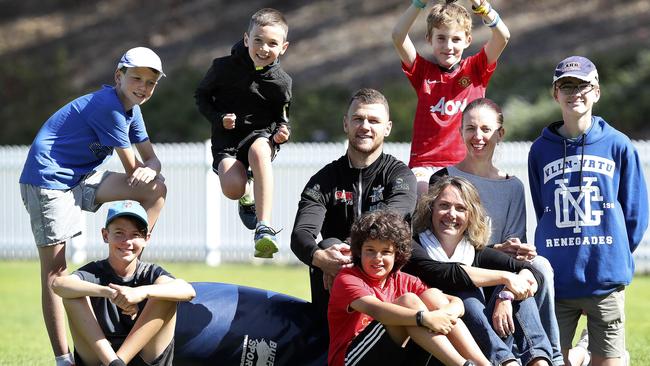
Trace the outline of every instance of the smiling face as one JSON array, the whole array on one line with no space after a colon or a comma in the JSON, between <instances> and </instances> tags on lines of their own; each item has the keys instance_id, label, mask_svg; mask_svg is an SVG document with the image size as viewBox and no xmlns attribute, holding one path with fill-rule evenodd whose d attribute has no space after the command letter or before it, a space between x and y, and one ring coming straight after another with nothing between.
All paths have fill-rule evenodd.
<instances>
[{"instance_id":1,"label":"smiling face","mask_svg":"<svg viewBox=\"0 0 650 366\"><path fill-rule=\"evenodd\" d=\"M108 225L107 228L102 229L102 235L105 242L109 244L109 261L116 264L118 263L125 266L135 262L138 257L146 246L149 239L149 234L146 234L144 229L136 224L136 219L126 216L114 218Z\"/></svg>"},{"instance_id":2,"label":"smiling face","mask_svg":"<svg viewBox=\"0 0 650 366\"><path fill-rule=\"evenodd\" d=\"M288 42L286 42L286 36L285 31L280 25L267 25L263 26L253 25L248 33L244 33L244 43L248 50L249 55L253 61L255 67L264 67L269 65L276 61L279 56L284 54L288 46Z\"/></svg>"},{"instance_id":3,"label":"smiling face","mask_svg":"<svg viewBox=\"0 0 650 366\"><path fill-rule=\"evenodd\" d=\"M566 77L556 81L554 85L554 98L559 103L563 116L568 116L576 118L591 112L594 104L600 99L600 89L597 84L593 84L574 77Z\"/></svg>"},{"instance_id":4,"label":"smiling face","mask_svg":"<svg viewBox=\"0 0 650 366\"><path fill-rule=\"evenodd\" d=\"M466 31L456 26L451 26L441 25L432 29L432 33L429 40L433 49L433 56L437 64L445 68L449 68L461 61L463 52L471 43L471 37L466 32Z\"/></svg>"},{"instance_id":5,"label":"smiling face","mask_svg":"<svg viewBox=\"0 0 650 366\"><path fill-rule=\"evenodd\" d=\"M431 205L432 221L432 231L441 242L454 243L458 244L464 235L468 225L468 211L465 203L461 196L460 191L452 185L448 185L441 192Z\"/></svg>"},{"instance_id":6,"label":"smiling face","mask_svg":"<svg viewBox=\"0 0 650 366\"><path fill-rule=\"evenodd\" d=\"M143 105L152 95L159 79L161 75L157 72L147 67L128 67L125 71L117 70L115 74L116 90L119 98L125 110L128 111L132 109L134 105Z\"/></svg>"},{"instance_id":7,"label":"smiling face","mask_svg":"<svg viewBox=\"0 0 650 366\"><path fill-rule=\"evenodd\" d=\"M373 154L381 151L385 137L389 135L392 127L392 123L389 119L388 112L383 104L378 103L368 104L356 100L349 106L348 113L344 118L344 130L347 135L350 149L363 154Z\"/></svg>"},{"instance_id":8,"label":"smiling face","mask_svg":"<svg viewBox=\"0 0 650 366\"><path fill-rule=\"evenodd\" d=\"M466 109L463 115L461 130L461 134L467 150L468 157L482 160L486 159L491 160L497 145L502 139L504 134L504 130L498 121L497 113L492 109L480 106L469 110Z\"/></svg>"},{"instance_id":9,"label":"smiling face","mask_svg":"<svg viewBox=\"0 0 650 366\"><path fill-rule=\"evenodd\" d=\"M361 265L364 272L370 277L378 281L383 285L386 278L391 272L394 266L395 260L395 249L393 243L387 240L383 240L369 239L362 244L361 251Z\"/></svg>"}]
</instances>

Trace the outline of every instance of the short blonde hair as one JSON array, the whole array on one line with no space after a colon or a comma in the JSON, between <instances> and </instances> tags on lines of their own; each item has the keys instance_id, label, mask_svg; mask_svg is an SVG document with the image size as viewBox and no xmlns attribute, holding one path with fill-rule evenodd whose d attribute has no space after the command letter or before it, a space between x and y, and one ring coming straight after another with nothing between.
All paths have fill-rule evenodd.
<instances>
[{"instance_id":1,"label":"short blonde hair","mask_svg":"<svg viewBox=\"0 0 650 366\"><path fill-rule=\"evenodd\" d=\"M464 30L467 36L471 36L472 24L470 13L462 6L455 3L447 3L443 4L437 4L433 6L427 17L427 29L425 37L429 42L433 35L433 29L443 26L452 27L458 27L463 30Z\"/></svg>"},{"instance_id":2,"label":"short blonde hair","mask_svg":"<svg viewBox=\"0 0 650 366\"><path fill-rule=\"evenodd\" d=\"M413 221L414 232L418 234L427 230L433 231L432 222L432 206L444 189L451 186L457 189L467 209L467 228L464 235L474 248L478 249L482 249L486 244L490 236L490 227L488 217L481 203L478 192L474 186L465 178L454 176L443 176L430 188L428 193L424 194L419 200L416 209Z\"/></svg>"}]
</instances>

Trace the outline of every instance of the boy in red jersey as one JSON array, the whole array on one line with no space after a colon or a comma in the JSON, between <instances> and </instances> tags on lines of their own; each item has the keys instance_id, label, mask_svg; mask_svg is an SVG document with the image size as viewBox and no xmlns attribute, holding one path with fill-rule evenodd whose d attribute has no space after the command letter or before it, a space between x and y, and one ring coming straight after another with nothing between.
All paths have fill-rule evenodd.
<instances>
[{"instance_id":1,"label":"boy in red jersey","mask_svg":"<svg viewBox=\"0 0 650 366\"><path fill-rule=\"evenodd\" d=\"M498 14L486 0L471 0L473 10L492 31L491 37L483 48L475 55L462 59L463 52L470 44L472 39L471 32L472 24L469 12L463 7L449 0L444 4L434 4L427 17L426 41L432 45L433 57L430 62L417 52L407 33L426 4L419 0L413 0L411 5L402 15L393 29L392 36L394 45L402 63L402 68L417 93L418 101L414 122L409 166L417 177L419 195L427 191L429 177L438 169L458 163L465 157L465 149L459 132L461 121L461 113L465 106L474 99L485 97L485 91L490 78L496 67L496 63L507 43L510 36L509 30Z\"/></svg>"},{"instance_id":2,"label":"boy in red jersey","mask_svg":"<svg viewBox=\"0 0 650 366\"><path fill-rule=\"evenodd\" d=\"M377 210L364 215L351 228L351 251L355 266L341 270L334 281L331 291L328 312L330 339L328 362L329 366L352 365L426 365L432 355L446 365L490 365L483 355L466 327L460 318L464 312L462 301L458 298L444 294L436 289L429 289L416 277L402 272L398 269L407 262L411 252L411 233L409 225L399 214L386 210Z\"/></svg>"}]
</instances>

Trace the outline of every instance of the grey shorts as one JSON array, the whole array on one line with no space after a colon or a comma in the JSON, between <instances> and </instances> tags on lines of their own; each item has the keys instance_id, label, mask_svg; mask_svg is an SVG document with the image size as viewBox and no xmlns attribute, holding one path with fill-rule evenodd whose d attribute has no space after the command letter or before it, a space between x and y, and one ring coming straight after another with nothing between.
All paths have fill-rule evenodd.
<instances>
[{"instance_id":1,"label":"grey shorts","mask_svg":"<svg viewBox=\"0 0 650 366\"><path fill-rule=\"evenodd\" d=\"M591 353L602 357L609 358L623 357L625 352L625 315L624 311L625 295L624 285L607 295L586 297L573 299L556 299L555 306L557 318L560 330L560 343L563 350L571 348L579 317L584 312L587 317L587 325L589 340L588 348Z\"/></svg>"},{"instance_id":2,"label":"grey shorts","mask_svg":"<svg viewBox=\"0 0 650 366\"><path fill-rule=\"evenodd\" d=\"M81 218L82 211L96 212L101 205L95 202L96 191L101 183L112 172L106 171L93 171L85 176L78 185L69 190L48 189L28 184L20 184L20 190L23 203L30 217L32 231L37 247L43 247L61 243L80 234L82 230L81 223L83 222Z\"/></svg>"}]
</instances>

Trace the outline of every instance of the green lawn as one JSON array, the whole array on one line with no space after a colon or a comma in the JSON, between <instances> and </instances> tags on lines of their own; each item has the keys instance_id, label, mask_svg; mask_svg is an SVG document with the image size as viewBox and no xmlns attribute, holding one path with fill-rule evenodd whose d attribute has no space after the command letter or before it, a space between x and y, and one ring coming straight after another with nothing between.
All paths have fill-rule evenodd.
<instances>
[{"instance_id":1,"label":"green lawn","mask_svg":"<svg viewBox=\"0 0 650 366\"><path fill-rule=\"evenodd\" d=\"M37 262L0 262L0 307L4 312L0 320L0 365L53 365L53 358L42 319L40 307L39 268ZM306 266L273 266L225 265L213 268L201 264L171 263L162 265L175 275L190 281L208 281L234 283L273 290L309 300L308 272ZM650 303L645 299L650 290L650 277L637 277L626 293L627 335L627 347L630 352L633 365L650 365L650 313L647 308Z\"/></svg>"}]
</instances>

